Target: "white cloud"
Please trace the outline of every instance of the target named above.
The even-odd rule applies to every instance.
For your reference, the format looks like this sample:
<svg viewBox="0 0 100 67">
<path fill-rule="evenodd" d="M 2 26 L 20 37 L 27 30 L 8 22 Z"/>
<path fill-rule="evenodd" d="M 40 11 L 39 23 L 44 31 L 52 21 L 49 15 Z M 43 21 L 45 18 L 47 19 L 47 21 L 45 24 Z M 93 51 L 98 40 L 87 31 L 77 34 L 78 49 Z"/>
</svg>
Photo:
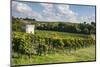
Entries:
<svg viewBox="0 0 100 67">
<path fill-rule="evenodd" d="M 25 4 L 17 2 L 12 2 L 12 9 L 17 12 L 20 13 L 26 14 L 31 13 L 32 13 L 32 9 L 28 6 Z"/>
<path fill-rule="evenodd" d="M 61 4 L 60 5 L 58 4 L 54 5 L 56 4 L 47 4 L 41 3 L 41 4 L 44 8 L 42 17 L 43 15 L 45 18 L 45 20 L 50 21 L 48 20 L 57 21 L 66 21 L 73 22 L 77 22 L 76 12 L 75 14 L 71 9 L 70 11 L 69 5 L 65 5 Z"/>
<path fill-rule="evenodd" d="M 77 22 L 76 12 L 75 14 L 71 9 L 70 11 L 69 5 L 65 5 L 61 4 L 63 5 L 59 4 L 61 5 L 57 4 L 51 4 L 41 3 L 39 4 L 43 7 L 43 11 L 42 9 L 40 13 L 39 13 L 34 10 L 31 9 L 33 8 L 24 3 L 18 2 L 13 1 L 12 4 L 12 9 L 13 13 L 19 13 L 21 17 L 29 17 L 34 18 L 40 21 L 63 21 L 68 22 L 66 21 L 73 22 Z"/>
<path fill-rule="evenodd" d="M 37 19 L 41 17 L 41 15 L 36 12 L 33 11 L 31 7 L 26 4 L 18 2 L 13 1 L 12 4 L 12 12 L 14 13 L 18 13 L 22 16 L 20 17 L 28 17 L 37 18 Z"/>
<path fill-rule="evenodd" d="M 95 15 L 90 15 L 92 16 L 82 16 L 80 17 L 80 21 L 87 22 L 87 23 L 94 22 L 95 22 Z"/>
</svg>

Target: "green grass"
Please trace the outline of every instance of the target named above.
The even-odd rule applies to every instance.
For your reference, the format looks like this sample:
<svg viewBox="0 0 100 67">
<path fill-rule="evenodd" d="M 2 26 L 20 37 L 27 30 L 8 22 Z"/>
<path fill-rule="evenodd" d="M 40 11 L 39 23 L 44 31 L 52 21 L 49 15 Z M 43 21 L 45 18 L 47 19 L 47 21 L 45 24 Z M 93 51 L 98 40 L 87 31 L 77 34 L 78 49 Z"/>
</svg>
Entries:
<svg viewBox="0 0 100 67">
<path fill-rule="evenodd" d="M 35 35 L 38 35 L 42 37 L 55 37 L 66 38 L 70 39 L 68 38 L 80 38 L 81 39 L 90 37 L 90 35 L 82 34 L 73 33 L 63 32 L 52 31 L 40 30 L 35 30 Z M 91 36 L 94 37 L 94 35 Z"/>
<path fill-rule="evenodd" d="M 52 63 L 68 62 L 73 62 L 86 61 L 95 61 L 96 60 L 95 57 L 95 46 L 90 46 L 92 47 L 84 48 L 80 49 L 76 51 L 72 51 L 71 53 L 65 53 L 57 54 L 59 53 L 54 54 L 42 55 L 43 56 L 32 55 L 32 58 L 29 59 L 27 56 L 23 56 L 19 58 L 12 58 L 12 64 L 14 65 L 19 64 L 17 65 L 24 64 L 39 64 Z"/>
</svg>

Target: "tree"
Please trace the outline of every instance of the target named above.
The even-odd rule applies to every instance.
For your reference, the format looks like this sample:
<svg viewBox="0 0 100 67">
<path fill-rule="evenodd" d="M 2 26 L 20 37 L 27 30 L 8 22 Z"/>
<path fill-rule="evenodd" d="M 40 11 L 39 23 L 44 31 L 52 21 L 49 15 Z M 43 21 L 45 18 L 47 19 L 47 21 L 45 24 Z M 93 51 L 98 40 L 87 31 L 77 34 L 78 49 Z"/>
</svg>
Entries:
<svg viewBox="0 0 100 67">
<path fill-rule="evenodd" d="M 83 23 L 86 24 L 86 22 Z"/>
<path fill-rule="evenodd" d="M 59 31 L 64 31 L 65 25 L 65 23 L 59 23 L 58 25 Z"/>
<path fill-rule="evenodd" d="M 94 29 L 94 26 L 89 24 L 88 23 L 88 27 L 87 27 L 89 31 L 89 34 L 92 34 Z"/>
<path fill-rule="evenodd" d="M 90 33 L 88 32 L 90 31 L 86 28 L 84 28 L 83 32 L 86 34 Z"/>
<path fill-rule="evenodd" d="M 95 26 L 97 24 L 94 22 L 90 22 L 92 23 L 90 24 Z"/>
</svg>

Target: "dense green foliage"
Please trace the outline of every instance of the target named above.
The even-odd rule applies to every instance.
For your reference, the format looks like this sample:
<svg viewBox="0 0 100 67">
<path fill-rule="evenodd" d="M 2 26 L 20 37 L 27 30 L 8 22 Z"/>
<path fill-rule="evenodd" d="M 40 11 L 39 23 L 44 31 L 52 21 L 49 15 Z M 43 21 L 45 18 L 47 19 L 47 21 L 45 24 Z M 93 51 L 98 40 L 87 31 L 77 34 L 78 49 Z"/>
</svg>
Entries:
<svg viewBox="0 0 100 67">
<path fill-rule="evenodd" d="M 75 50 L 86 47 L 90 46 L 95 44 L 95 40 L 93 38 L 81 39 L 73 39 L 69 38 L 71 39 L 66 38 L 54 37 L 55 38 L 43 37 L 39 36 L 25 33 L 17 32 L 12 33 L 13 35 L 12 40 L 13 46 L 13 50 L 16 52 L 23 54 L 33 54 L 31 53 L 40 55 L 45 54 L 46 54 L 50 52 L 56 52 L 54 51 L 59 52 L 59 50 L 66 50 L 66 52 L 70 51 L 69 52 L 72 50 Z"/>
<path fill-rule="evenodd" d="M 13 35 L 12 38 L 13 36 L 12 41 L 12 45 L 13 51 L 18 53 L 21 54 L 25 54 L 29 55 L 33 52 L 33 48 L 34 46 L 32 44 L 33 40 L 31 36 L 31 33 L 30 35 L 21 33 L 22 32 L 15 32 L 11 35 Z"/>
<path fill-rule="evenodd" d="M 21 33 L 22 29 L 22 26 L 26 25 L 20 21 L 21 20 L 17 18 L 13 18 L 12 21 L 12 31 L 20 31 Z"/>
<path fill-rule="evenodd" d="M 13 23 L 12 21 L 13 26 L 12 24 L 13 28 L 13 31 L 22 31 L 23 30 L 22 26 L 23 28 L 23 25 L 28 24 L 34 24 L 36 29 L 41 30 L 45 30 L 54 31 L 67 32 L 75 33 L 88 34 L 95 34 L 96 32 L 96 23 L 95 22 L 91 22 L 90 24 L 85 22 L 83 23 L 72 23 L 66 22 L 68 23 L 64 22 L 41 22 L 33 20 L 25 19 L 21 20 L 23 19 L 14 18 L 12 19 Z M 23 20 L 28 22 L 29 23 L 24 23 Z"/>
<path fill-rule="evenodd" d="M 54 31 L 67 32 L 76 33 L 89 34 L 95 34 L 95 22 L 94 24 L 90 24 L 78 23 L 67 23 L 61 22 L 57 23 L 49 22 L 51 23 L 42 22 L 38 24 L 40 25 L 38 26 L 37 24 L 36 28 L 40 30 L 50 30 Z"/>
</svg>

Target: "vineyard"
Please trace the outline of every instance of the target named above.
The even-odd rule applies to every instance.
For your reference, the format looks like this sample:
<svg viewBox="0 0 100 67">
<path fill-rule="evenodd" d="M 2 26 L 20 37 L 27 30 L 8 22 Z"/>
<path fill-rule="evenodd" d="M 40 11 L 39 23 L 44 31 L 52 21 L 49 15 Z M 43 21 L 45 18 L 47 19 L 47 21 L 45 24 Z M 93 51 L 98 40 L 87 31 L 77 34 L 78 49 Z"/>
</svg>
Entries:
<svg viewBox="0 0 100 67">
<path fill-rule="evenodd" d="M 94 39 L 89 35 L 80 34 L 66 33 L 62 32 L 46 31 L 36 30 L 35 34 L 37 35 L 35 35 L 22 32 L 13 32 L 12 35 L 12 40 L 13 56 L 11 57 L 16 58 L 22 58 L 19 56 L 23 55 L 27 56 L 29 59 L 33 57 L 34 56 L 44 56 L 44 57 L 48 55 L 55 54 L 69 54 L 74 51 L 75 52 L 79 51 L 77 50 L 88 48 L 92 46 L 95 46 L 95 39 Z M 18 62 L 14 62 L 14 64 L 18 64 Z M 34 61 L 33 64 L 35 63 Z M 80 61 L 79 59 L 78 61 Z"/>
</svg>

